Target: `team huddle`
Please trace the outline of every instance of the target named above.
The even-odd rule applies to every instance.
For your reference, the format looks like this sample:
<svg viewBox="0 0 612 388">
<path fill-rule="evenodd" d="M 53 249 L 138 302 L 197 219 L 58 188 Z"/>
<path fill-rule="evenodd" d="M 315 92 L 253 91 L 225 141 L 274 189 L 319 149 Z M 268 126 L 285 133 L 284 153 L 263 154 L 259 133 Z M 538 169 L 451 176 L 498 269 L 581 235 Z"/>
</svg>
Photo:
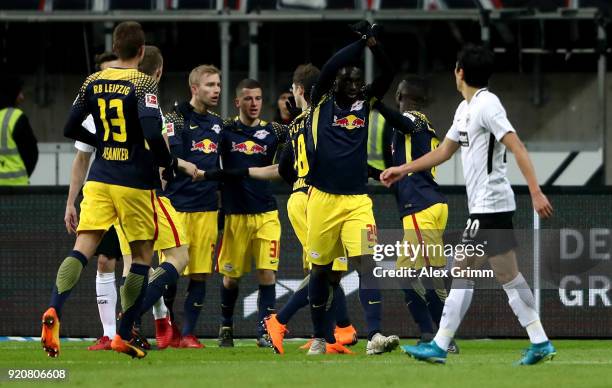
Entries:
<svg viewBox="0 0 612 388">
<path fill-rule="evenodd" d="M 470 212 L 462 243 L 486 242 L 485 257 L 508 296 L 508 302 L 532 343 L 518 363 L 525 366 L 552 359 L 556 353 L 542 326 L 532 292 L 518 268 L 513 233 L 514 194 L 506 177 L 506 150 L 511 149 L 528 184 L 535 210 L 543 217 L 552 216 L 552 208 L 539 186 L 526 150 L 506 116 L 500 100 L 486 88 L 493 69 L 493 54 L 486 48 L 468 45 L 458 54 L 455 76 L 458 90 L 465 97 L 443 142 L 439 140 L 423 110 L 427 92 L 416 77 L 401 81 L 395 94 L 399 112 L 381 102 L 394 80 L 395 69 L 379 43 L 379 27 L 364 21 L 350 26 L 359 38 L 333 55 L 320 70 L 312 64 L 298 65 L 293 75 L 293 120 L 287 125 L 260 119 L 264 90 L 257 80 L 245 79 L 236 84 L 234 101 L 239 116 L 224 119 L 212 111 L 219 103 L 222 73 L 213 65 L 199 65 L 189 73 L 190 101 L 179 102 L 165 116 L 159 108 L 157 83 L 162 75 L 163 59 L 156 46 L 145 46 L 144 32 L 138 22 L 122 22 L 113 31 L 113 54 L 98 59 L 99 71 L 86 78 L 74 102 L 64 131 L 78 150 L 73 166 L 65 220 L 68 231 L 77 233 L 74 248 L 59 266 L 49 308 L 43 313 L 41 342 L 49 357 L 59 357 L 61 311 L 89 259 L 98 256 L 96 283 L 99 312 L 105 334 L 89 349 L 110 349 L 141 359 L 151 347 L 139 331 L 141 317 L 151 309 L 155 320 L 157 347 L 202 348 L 194 332 L 213 271 L 222 274 L 219 347 L 234 347 L 233 318 L 241 278 L 254 267 L 259 286 L 257 344 L 281 354 L 288 323 L 297 311 L 309 305 L 312 321 L 312 338 L 304 347 L 310 355 L 333 353 L 349 354 L 358 338 L 347 311 L 346 298 L 340 282 L 351 261 L 359 267 L 359 297 L 367 326 L 367 355 L 388 353 L 400 346 L 398 335 L 383 335 L 381 285 L 372 276 L 377 230 L 367 186 L 369 177 L 379 180 L 395 194 L 406 241 L 441 245 L 449 211 L 446 198 L 435 181 L 435 167 L 450 158 L 460 146 Z M 445 364 L 448 352 L 460 352 L 453 338 L 471 302 L 475 282 L 468 278 L 454 278 L 448 293 L 443 278 L 417 279 L 402 291 L 421 336 L 416 346 L 401 346 L 404 352 L 418 360 Z M 281 228 L 277 206 L 268 181 L 282 179 L 293 187 L 287 206 L 289 220 L 303 248 L 304 280 L 282 309 L 275 310 L 276 273 L 279 269 Z M 368 132 L 373 111 L 382 116 L 393 129 L 391 143 L 392 166 L 378 170 L 368 167 Z M 440 268 L 447 266 L 447 257 L 423 254 L 397 258 L 397 267 Z M 355 65 L 365 50 L 371 51 L 381 73 L 367 86 L 361 69 Z M 180 276 L 189 278 L 181 328 L 177 326 L 173 305 Z M 115 264 L 122 257 L 124 271 L 120 284 L 121 314 L 116 324 Z M 79 216 L 74 203 L 87 174 Z M 453 263 L 464 268 L 483 256 Z M 152 258 L 157 250 L 160 264 L 152 270 Z M 95 154 L 88 173 L 89 159 Z"/>
</svg>

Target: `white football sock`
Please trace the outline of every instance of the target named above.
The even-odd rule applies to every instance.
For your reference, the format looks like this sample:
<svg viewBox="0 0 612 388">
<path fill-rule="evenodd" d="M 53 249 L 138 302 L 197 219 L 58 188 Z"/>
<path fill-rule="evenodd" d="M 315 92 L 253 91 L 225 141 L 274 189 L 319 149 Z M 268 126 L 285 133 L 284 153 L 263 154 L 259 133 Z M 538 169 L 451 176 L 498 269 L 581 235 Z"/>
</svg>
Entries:
<svg viewBox="0 0 612 388">
<path fill-rule="evenodd" d="M 164 297 L 160 297 L 153 306 L 152 311 L 155 320 L 165 318 L 168 314 L 168 310 L 165 305 L 163 298 Z"/>
<path fill-rule="evenodd" d="M 440 323 L 439 329 L 434 338 L 434 342 L 442 349 L 446 351 L 456 332 L 459 327 L 462 320 L 470 306 L 474 290 L 474 283 L 472 280 L 460 279 L 455 279 L 452 283 L 450 292 L 446 298 L 442 316 Z"/>
<path fill-rule="evenodd" d="M 542 325 L 540 320 L 538 320 L 533 322 L 526 327 L 526 330 L 530 339 L 530 342 L 534 344 L 539 344 L 545 342 L 549 340 Z"/>
<path fill-rule="evenodd" d="M 548 339 L 542 325 L 538 314 L 535 309 L 535 300 L 532 292 L 522 274 L 520 273 L 513 280 L 503 285 L 503 287 L 508 296 L 508 301 L 513 311 L 517 317 L 521 325 L 526 328 L 530 341 L 535 344 L 548 341 Z"/>
<path fill-rule="evenodd" d="M 99 312 L 100 320 L 102 324 L 104 333 L 103 334 L 111 339 L 116 335 L 116 315 L 117 293 L 115 282 L 115 273 L 105 273 L 97 272 L 96 281 L 96 285 L 97 303 Z"/>
</svg>

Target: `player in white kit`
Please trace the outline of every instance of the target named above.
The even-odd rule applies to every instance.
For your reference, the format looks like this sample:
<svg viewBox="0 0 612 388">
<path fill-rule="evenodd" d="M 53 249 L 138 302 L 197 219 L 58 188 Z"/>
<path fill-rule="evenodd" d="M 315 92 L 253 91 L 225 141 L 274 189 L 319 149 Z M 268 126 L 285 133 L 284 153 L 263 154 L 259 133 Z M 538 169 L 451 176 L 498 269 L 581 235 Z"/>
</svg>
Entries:
<svg viewBox="0 0 612 388">
<path fill-rule="evenodd" d="M 506 149 L 510 150 L 514 155 L 521 172 L 528 185 L 534 209 L 543 219 L 552 216 L 552 207 L 538 185 L 534 169 L 526 149 L 507 118 L 505 110 L 497 96 L 489 91 L 487 87 L 494 65 L 493 53 L 484 47 L 468 45 L 459 53 L 455 70 L 457 88 L 464 98 L 456 110 L 453 123 L 444 140 L 438 148 L 412 162 L 385 170 L 381 175 L 381 182 L 388 186 L 410 173 L 427 170 L 448 160 L 460 147 L 470 215 L 463 236 L 463 244 L 483 245 L 485 255 L 454 262 L 454 266 L 464 269 L 468 267 L 474 268 L 474 262 L 486 258 L 508 296 L 508 302 L 522 326 L 526 328 L 531 344 L 517 364 L 530 365 L 553 358 L 556 352 L 545 333 L 535 308 L 535 300 L 531 289 L 518 269 L 515 251 L 517 244 L 513 231 L 512 217 L 516 208 L 513 191 L 506 176 Z M 433 341 L 415 346 L 401 347 L 406 353 L 418 360 L 445 364 L 447 354 L 446 350 L 470 305 L 474 289 L 474 281 L 467 278 L 455 278 L 445 304 L 439 329 Z"/>
</svg>

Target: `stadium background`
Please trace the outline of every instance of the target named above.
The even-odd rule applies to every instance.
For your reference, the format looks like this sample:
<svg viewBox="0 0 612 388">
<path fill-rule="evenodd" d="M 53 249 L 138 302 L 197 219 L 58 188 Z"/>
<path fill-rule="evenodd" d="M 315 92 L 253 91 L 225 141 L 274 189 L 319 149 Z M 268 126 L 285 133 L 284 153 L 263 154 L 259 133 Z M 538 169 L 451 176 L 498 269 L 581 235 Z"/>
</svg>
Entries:
<svg viewBox="0 0 612 388">
<path fill-rule="evenodd" d="M 187 98 L 186 78 L 188 70 L 200 63 L 220 64 L 224 29 L 214 20 L 185 22 L 189 16 L 237 18 L 225 29 L 231 39 L 228 55 L 231 70 L 224 74 L 227 113 L 234 113 L 230 106 L 233 85 L 253 71 L 249 56 L 250 42 L 257 41 L 259 54 L 255 73 L 265 86 L 266 103 L 262 117 L 273 118 L 276 95 L 290 86 L 290 74 L 295 65 L 309 60 L 320 66 L 330 55 L 353 38 L 345 25 L 362 17 L 388 15 L 396 6 L 398 20 L 385 20 L 384 44 L 400 70 L 396 83 L 405 73 L 427 74 L 433 88 L 432 103 L 426 111 L 443 137 L 459 99 L 452 78 L 455 54 L 464 41 L 480 42 L 483 30 L 483 15 L 492 16 L 489 41 L 496 51 L 499 71 L 491 83 L 506 105 L 510 117 L 531 150 L 549 154 L 567 152 L 576 159 L 576 153 L 598 151 L 601 155 L 590 172 L 578 169 L 568 181 L 590 186 L 567 191 L 547 186 L 557 217 L 541 228 L 610 228 L 612 191 L 601 184 L 611 184 L 602 163 L 612 152 L 602 152 L 612 137 L 605 132 L 612 127 L 604 113 L 612 108 L 610 101 L 603 108 L 598 97 L 612 88 L 609 76 L 602 85 L 596 75 L 599 60 L 610 52 L 606 41 L 597 38 L 599 25 L 609 34 L 608 9 L 597 10 L 589 7 L 609 4 L 603 1 L 478 1 L 493 4 L 491 12 L 479 12 L 474 1 L 327 1 L 330 10 L 296 11 L 291 8 L 276 9 L 283 1 L 222 1 L 223 14 L 216 14 L 214 1 L 154 1 L 0 0 L 0 70 L 19 75 L 26 80 L 26 110 L 42 148 L 50 150 L 48 159 L 41 158 L 35 177 L 49 176 L 49 161 L 72 160 L 72 146 L 60 135 L 67 110 L 81 81 L 92 68 L 92 56 L 108 48 L 108 32 L 112 30 L 112 21 L 142 17 L 148 42 L 160 46 L 165 59 L 165 73 L 160 86 L 162 106 L 167 110 L 175 101 Z M 0 190 L 0 315 L 0 335 L 39 336 L 39 314 L 47 303 L 58 264 L 72 245 L 73 237 L 67 235 L 62 222 L 67 186 Z M 542 290 L 541 309 L 544 324 L 552 337 L 612 337 L 610 307 L 602 304 L 567 307 L 561 303 L 558 290 Z M 461 330 L 462 337 L 524 336 L 507 304 L 505 294 L 499 290 L 480 290 Z M 94 337 L 100 334 L 94 287 L 95 263 L 88 265 L 67 306 L 62 323 L 62 335 Z M 280 281 L 302 279 L 298 245 L 286 217 L 287 189 L 279 187 L 277 196 L 283 229 Z M 399 291 L 385 291 L 384 330 L 406 336 L 417 334 Z M 220 277 L 210 282 L 196 335 L 215 337 L 218 329 Z M 400 227 L 393 197 L 381 188 L 372 188 L 378 229 Z M 449 195 L 450 215 L 448 229 L 462 229 L 467 215 L 465 192 L 461 187 L 444 187 Z M 529 196 L 519 187 L 516 228 L 530 230 L 534 225 Z M 303 310 L 290 325 L 291 336 L 308 336 L 311 325 L 307 310 Z M 253 308 L 242 301 L 256 290 L 255 283 L 250 276 L 243 280 L 236 315 Z M 359 331 L 365 327 L 356 291 L 349 295 L 350 313 Z M 253 336 L 255 322 L 253 314 L 236 321 L 236 336 Z M 68 165 L 57 162 L 51 169 L 57 183 L 64 182 Z M 321 19 L 298 23 L 290 18 L 299 15 L 322 15 Z M 276 17 L 280 20 L 261 22 L 254 38 L 249 21 Z M 145 334 L 153 335 L 150 316 L 145 317 Z M 530 283 L 534 268 L 522 267 Z M 534 6 L 528 9 L 515 10 L 498 7 Z M 279 307 L 287 300 L 288 293 L 276 300 Z M 182 299 L 175 304 L 180 318 Z M 200 13 L 189 9 L 194 6 L 206 9 Z M 101 3 L 106 8 L 88 13 Z M 391 102 L 395 84 L 386 97 Z M 182 280 L 179 297 L 187 283 Z M 160 3 L 166 11 L 158 12 Z M 443 10 L 421 10 L 436 7 Z"/>
</svg>

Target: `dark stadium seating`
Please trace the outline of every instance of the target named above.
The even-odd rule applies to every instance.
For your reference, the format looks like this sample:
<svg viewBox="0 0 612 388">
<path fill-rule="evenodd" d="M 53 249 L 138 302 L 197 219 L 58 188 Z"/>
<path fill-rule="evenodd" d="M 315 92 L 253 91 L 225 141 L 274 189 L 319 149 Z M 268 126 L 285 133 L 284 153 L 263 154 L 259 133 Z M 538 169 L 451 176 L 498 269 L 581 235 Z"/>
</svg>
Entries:
<svg viewBox="0 0 612 388">
<path fill-rule="evenodd" d="M 449 9 L 459 9 L 476 8 L 476 6 L 473 0 L 447 0 L 446 3 Z"/>
<path fill-rule="evenodd" d="M 0 0 L 0 10 L 45 10 L 45 4 L 52 4 L 52 10 L 87 10 L 92 8 L 93 0 Z M 553 11 L 567 6 L 567 0 L 501 0 L 495 3 L 498 8 L 531 8 L 543 11 Z M 225 7 L 234 10 L 245 10 L 249 12 L 260 10 L 268 10 L 280 8 L 292 8 L 291 5 L 284 4 L 282 0 L 224 0 Z M 165 0 L 165 6 L 167 10 L 196 9 L 216 9 L 216 0 Z M 157 4 L 156 0 L 109 0 L 109 10 L 154 10 Z M 418 9 L 422 7 L 424 0 L 382 0 L 371 2 L 371 7 L 378 9 Z M 327 9 L 353 9 L 367 6 L 368 2 L 356 0 L 327 0 Z M 465 9 L 476 8 L 475 0 L 443 0 L 442 3 L 449 9 Z M 590 7 L 601 8 L 609 12 L 612 2 L 604 0 L 580 0 L 580 8 Z"/>
<path fill-rule="evenodd" d="M 412 8 L 416 9 L 419 5 L 419 0 L 380 0 L 380 9 L 406 9 L 404 8 L 412 9 Z"/>
<path fill-rule="evenodd" d="M 236 10 L 241 8 L 245 2 L 246 1 L 248 2 L 248 0 L 227 0 L 225 2 L 224 0 L 225 6 L 227 8 Z"/>
<path fill-rule="evenodd" d="M 353 0 L 328 0 L 327 4 L 327 8 L 330 9 L 354 9 L 355 7 L 355 1 Z"/>
<path fill-rule="evenodd" d="M 178 10 L 185 9 L 216 9 L 216 0 L 178 0 L 176 8 L 172 8 L 172 6 L 167 7 L 168 9 L 180 9 Z"/>
<path fill-rule="evenodd" d="M 564 7 L 566 3 L 565 0 L 501 0 L 501 8 L 521 8 L 525 7 L 536 8 L 544 10 L 552 10 L 560 7 Z M 405 9 L 418 8 L 422 6 L 423 1 L 415 0 L 380 0 L 380 9 Z M 446 5 L 450 9 L 464 9 L 477 8 L 474 0 L 444 0 L 442 3 Z"/>
<path fill-rule="evenodd" d="M 53 10 L 84 10 L 91 9 L 93 1 L 91 0 L 53 0 Z"/>
<path fill-rule="evenodd" d="M 500 5 L 499 8 L 534 8 L 543 11 L 554 11 L 555 9 L 567 7 L 567 0 L 499 0 Z M 380 9 L 411 9 L 420 7 L 424 1 L 420 0 L 380 0 Z M 443 3 L 450 9 L 461 9 L 476 8 L 475 0 L 444 0 Z M 601 7 L 609 9 L 612 2 L 604 0 L 580 0 L 580 8 L 595 7 Z"/>
<path fill-rule="evenodd" d="M 276 9 L 277 4 L 277 0 L 250 0 L 247 4 L 247 12 L 252 12 L 250 11 L 257 10 Z"/>
<path fill-rule="evenodd" d="M 39 9 L 40 4 L 40 0 L 2 0 L 0 3 L 0 9 L 5 10 L 34 10 Z"/>
<path fill-rule="evenodd" d="M 530 8 L 539 10 L 544 12 L 553 11 L 560 7 L 566 7 L 566 0 L 502 0 L 502 8 Z"/>
<path fill-rule="evenodd" d="M 599 8 L 603 10 L 609 14 L 612 9 L 612 3 L 608 0 L 581 0 L 580 4 L 582 8 L 583 7 L 592 7 Z"/>
<path fill-rule="evenodd" d="M 155 1 L 151 0 L 110 0 L 110 7 L 109 5 L 110 10 L 140 10 L 151 9 L 155 8 Z"/>
</svg>

